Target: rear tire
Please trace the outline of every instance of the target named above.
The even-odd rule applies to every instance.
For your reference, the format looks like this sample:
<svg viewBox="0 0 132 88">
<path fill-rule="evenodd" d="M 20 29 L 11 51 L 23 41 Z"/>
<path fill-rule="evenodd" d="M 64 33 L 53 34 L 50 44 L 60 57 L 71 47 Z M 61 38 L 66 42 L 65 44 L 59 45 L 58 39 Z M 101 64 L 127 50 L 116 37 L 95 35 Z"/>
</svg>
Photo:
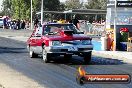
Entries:
<svg viewBox="0 0 132 88">
<path fill-rule="evenodd" d="M 64 55 L 64 59 L 65 57 L 66 61 L 70 61 L 70 60 L 72 57 L 72 55 Z"/>
<path fill-rule="evenodd" d="M 84 62 L 85 64 L 89 64 L 91 61 L 91 52 L 90 52 L 84 55 Z"/>
<path fill-rule="evenodd" d="M 79 85 L 83 86 L 81 85 L 84 85 L 84 82 L 85 78 L 83 77 L 76 77 L 76 81 Z"/>
<path fill-rule="evenodd" d="M 30 58 L 34 58 L 39 56 L 35 53 L 34 53 L 33 49 L 32 51 L 31 49 L 30 46 L 29 48 L 29 52 Z"/>
</svg>

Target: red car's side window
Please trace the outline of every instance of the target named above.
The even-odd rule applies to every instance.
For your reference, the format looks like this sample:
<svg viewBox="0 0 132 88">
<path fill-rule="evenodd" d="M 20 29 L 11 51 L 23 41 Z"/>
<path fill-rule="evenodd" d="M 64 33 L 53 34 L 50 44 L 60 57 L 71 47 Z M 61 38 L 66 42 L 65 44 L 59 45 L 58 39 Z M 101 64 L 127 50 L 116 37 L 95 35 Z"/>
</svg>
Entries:
<svg viewBox="0 0 132 88">
<path fill-rule="evenodd" d="M 36 36 L 41 36 L 42 34 L 42 27 L 38 27 L 34 30 L 33 35 Z"/>
</svg>

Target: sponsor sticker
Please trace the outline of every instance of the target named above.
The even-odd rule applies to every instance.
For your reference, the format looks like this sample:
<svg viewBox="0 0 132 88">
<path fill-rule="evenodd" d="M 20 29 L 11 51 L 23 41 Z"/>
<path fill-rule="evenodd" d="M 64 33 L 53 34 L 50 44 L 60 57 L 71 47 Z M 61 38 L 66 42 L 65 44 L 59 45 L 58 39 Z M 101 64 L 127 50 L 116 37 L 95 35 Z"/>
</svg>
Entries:
<svg viewBox="0 0 132 88">
<path fill-rule="evenodd" d="M 116 84 L 121 84 L 122 82 L 122 84 L 126 83 L 124 84 L 129 83 L 131 82 L 131 78 L 130 75 L 126 74 L 90 74 L 86 73 L 86 71 L 80 66 L 78 69 L 77 75 L 76 78 L 77 83 L 81 85 L 88 83 L 101 83 L 99 84 L 103 83 L 107 83 L 108 85 L 108 83 L 113 84 L 111 83 Z"/>
</svg>

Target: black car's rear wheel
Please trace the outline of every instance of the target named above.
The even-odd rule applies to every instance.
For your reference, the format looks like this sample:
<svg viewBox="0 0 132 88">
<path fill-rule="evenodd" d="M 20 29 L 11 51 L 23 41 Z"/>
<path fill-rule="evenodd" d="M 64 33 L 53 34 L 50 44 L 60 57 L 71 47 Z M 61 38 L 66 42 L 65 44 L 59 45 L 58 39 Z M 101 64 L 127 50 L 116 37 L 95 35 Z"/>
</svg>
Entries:
<svg viewBox="0 0 132 88">
<path fill-rule="evenodd" d="M 85 64 L 89 64 L 91 61 L 91 53 L 93 52 L 90 52 L 84 55 L 84 62 Z"/>
<path fill-rule="evenodd" d="M 70 61 L 70 60 L 72 57 L 72 55 L 64 55 L 64 57 L 66 61 Z"/>
</svg>

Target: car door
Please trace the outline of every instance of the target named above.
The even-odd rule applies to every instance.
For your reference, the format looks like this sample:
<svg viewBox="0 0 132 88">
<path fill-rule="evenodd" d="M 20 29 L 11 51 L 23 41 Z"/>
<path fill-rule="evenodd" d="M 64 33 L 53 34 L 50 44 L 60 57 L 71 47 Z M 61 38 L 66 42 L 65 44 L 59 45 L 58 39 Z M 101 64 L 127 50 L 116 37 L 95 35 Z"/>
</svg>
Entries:
<svg viewBox="0 0 132 88">
<path fill-rule="evenodd" d="M 38 27 L 36 30 L 35 35 L 35 53 L 39 53 L 38 54 L 42 52 L 42 27 Z"/>
<path fill-rule="evenodd" d="M 35 29 L 31 35 L 31 36 L 28 41 L 28 42 L 30 46 L 30 48 L 33 52 L 35 50 L 36 46 L 36 36 L 35 35 L 36 31 L 36 27 Z"/>
</svg>

